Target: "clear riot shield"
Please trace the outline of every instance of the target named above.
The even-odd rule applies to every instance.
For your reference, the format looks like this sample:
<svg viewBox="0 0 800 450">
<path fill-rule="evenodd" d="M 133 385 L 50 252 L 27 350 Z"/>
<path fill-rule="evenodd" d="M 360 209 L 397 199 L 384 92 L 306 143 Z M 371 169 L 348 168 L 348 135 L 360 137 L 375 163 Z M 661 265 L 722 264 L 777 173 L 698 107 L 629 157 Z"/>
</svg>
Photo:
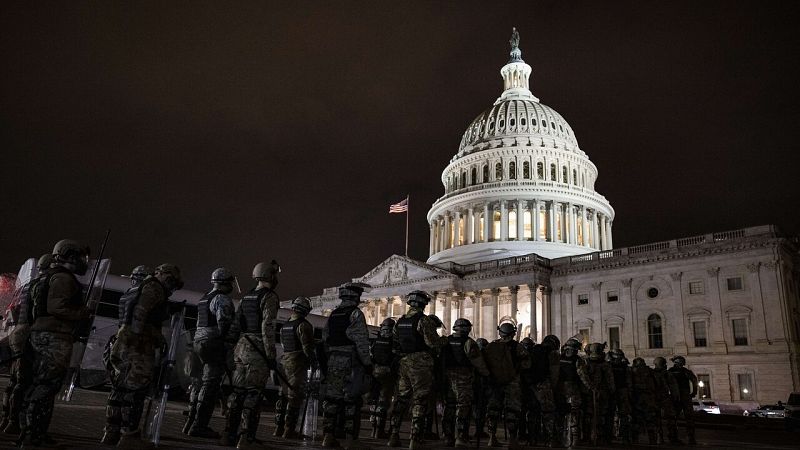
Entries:
<svg viewBox="0 0 800 450">
<path fill-rule="evenodd" d="M 319 369 L 309 369 L 310 375 L 309 381 L 307 388 L 306 399 L 304 403 L 304 413 L 302 418 L 301 433 L 304 439 L 310 439 L 313 443 L 317 438 L 319 407 L 319 400 L 320 376 Z"/>
</svg>

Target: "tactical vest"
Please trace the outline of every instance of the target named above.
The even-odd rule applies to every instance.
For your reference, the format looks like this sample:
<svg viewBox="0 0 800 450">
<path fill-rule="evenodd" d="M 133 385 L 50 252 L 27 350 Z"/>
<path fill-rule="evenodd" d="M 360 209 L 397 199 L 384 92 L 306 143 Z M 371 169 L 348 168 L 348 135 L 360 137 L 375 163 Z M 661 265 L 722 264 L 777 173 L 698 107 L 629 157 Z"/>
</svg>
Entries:
<svg viewBox="0 0 800 450">
<path fill-rule="evenodd" d="M 612 364 L 612 369 L 614 376 L 614 384 L 616 389 L 628 388 L 628 376 L 627 378 L 628 370 L 628 366 L 623 364 Z"/>
<path fill-rule="evenodd" d="M 425 342 L 424 337 L 418 330 L 419 321 L 426 315 L 420 311 L 409 318 L 404 316 L 398 320 L 396 325 L 398 332 L 398 336 L 401 352 L 408 354 L 430 350 Z"/>
<path fill-rule="evenodd" d="M 373 363 L 377 365 L 387 366 L 391 365 L 393 359 L 391 338 L 386 338 L 379 336 L 374 342 L 371 349 Z"/>
<path fill-rule="evenodd" d="M 211 302 L 217 294 L 217 290 L 213 290 L 202 297 L 197 306 L 197 328 L 206 327 L 217 327 L 217 319 L 215 314 L 210 311 L 210 304 Z"/>
<path fill-rule="evenodd" d="M 297 329 L 301 323 L 305 322 L 305 319 L 298 319 L 286 322 L 280 331 L 280 338 L 284 353 L 294 352 L 303 350 L 302 344 L 297 334 Z"/>
<path fill-rule="evenodd" d="M 119 303 L 120 319 L 120 324 L 130 325 L 133 320 L 133 313 L 136 306 L 139 302 L 143 288 L 148 283 L 158 283 L 160 288 L 166 291 L 157 279 L 147 279 L 137 286 L 129 288 L 120 298 Z M 149 312 L 145 322 L 154 326 L 160 327 L 164 321 L 169 318 L 169 308 L 168 301 L 164 300 L 161 305 L 157 305 Z"/>
<path fill-rule="evenodd" d="M 463 367 L 471 367 L 471 363 L 466 353 L 465 344 L 469 338 L 468 336 L 459 336 L 451 335 L 447 337 L 448 344 L 443 351 L 443 361 L 446 368 Z"/>
<path fill-rule="evenodd" d="M 656 393 L 655 379 L 651 368 L 645 367 L 637 367 L 632 369 L 632 374 L 633 386 L 637 392 Z"/>
<path fill-rule="evenodd" d="M 263 319 L 261 305 L 263 297 L 269 292 L 269 288 L 265 287 L 258 289 L 254 289 L 242 298 L 239 308 L 239 325 L 241 333 L 260 333 Z"/>
<path fill-rule="evenodd" d="M 518 342 L 513 340 L 507 341 L 496 340 L 488 344 L 483 353 L 486 362 L 494 382 L 499 385 L 503 385 L 508 383 L 515 379 L 519 365 L 517 350 Z"/>
<path fill-rule="evenodd" d="M 50 283 L 53 276 L 59 273 L 67 273 L 72 277 L 75 283 L 80 285 L 73 273 L 62 267 L 56 266 L 45 271 L 30 288 L 30 300 L 33 307 L 32 315 L 33 321 L 41 317 L 49 316 L 47 309 L 47 305 Z M 83 298 L 81 289 L 78 289 L 73 298 L 68 300 L 68 303 L 76 306 L 81 304 Z"/>
<path fill-rule="evenodd" d="M 668 369 L 675 379 L 677 383 L 679 390 L 680 394 L 685 395 L 689 395 L 691 391 L 691 382 L 689 377 L 687 373 L 689 369 L 673 367 Z"/>
<path fill-rule="evenodd" d="M 566 360 L 562 359 L 559 363 L 559 382 L 579 382 L 579 374 L 578 376 L 576 361 L 574 360 Z"/>
<path fill-rule="evenodd" d="M 350 325 L 350 316 L 357 306 L 346 306 L 334 309 L 328 320 L 328 336 L 326 342 L 329 346 L 343 346 L 354 345 L 354 342 L 347 337 L 346 332 Z"/>
</svg>

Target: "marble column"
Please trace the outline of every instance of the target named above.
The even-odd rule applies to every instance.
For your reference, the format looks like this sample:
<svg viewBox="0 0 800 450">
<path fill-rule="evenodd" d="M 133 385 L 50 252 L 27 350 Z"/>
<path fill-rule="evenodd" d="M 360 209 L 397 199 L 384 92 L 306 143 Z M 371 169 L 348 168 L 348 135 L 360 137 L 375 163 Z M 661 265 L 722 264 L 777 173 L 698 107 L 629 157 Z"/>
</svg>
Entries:
<svg viewBox="0 0 800 450">
<path fill-rule="evenodd" d="M 449 211 L 445 215 L 444 221 L 445 227 L 445 242 L 444 249 L 448 249 L 451 248 L 452 234 L 453 230 L 451 225 L 452 223 L 452 217 Z"/>
<path fill-rule="evenodd" d="M 429 252 L 429 256 L 434 254 L 435 252 L 435 229 L 434 222 L 430 222 L 429 224 L 430 230 L 430 237 Z"/>
<path fill-rule="evenodd" d="M 608 234 L 608 247 L 609 249 L 613 249 L 613 238 L 612 227 L 612 223 L 609 219 L 607 226 Z"/>
<path fill-rule="evenodd" d="M 581 210 L 582 234 L 583 239 L 582 246 L 589 247 L 589 240 L 588 236 L 589 230 L 588 221 L 587 208 L 582 205 L 580 206 Z"/>
<path fill-rule="evenodd" d="M 484 205 L 483 228 L 483 233 L 482 242 L 489 242 L 490 230 L 490 225 L 489 227 L 490 219 L 489 220 L 490 213 L 489 204 L 488 202 Z"/>
<path fill-rule="evenodd" d="M 527 284 L 530 294 L 530 311 L 529 315 L 530 327 L 530 336 L 535 342 L 539 342 L 537 338 L 538 336 L 537 313 L 537 301 L 538 285 L 534 284 Z"/>
<path fill-rule="evenodd" d="M 438 292 L 434 290 L 431 294 L 433 299 L 430 314 L 435 315 L 437 314 Z"/>
<path fill-rule="evenodd" d="M 548 221 L 548 234 L 547 232 L 549 242 L 556 242 L 557 234 L 555 227 L 555 223 L 556 203 L 555 201 L 551 201 L 549 206 Z"/>
<path fill-rule="evenodd" d="M 445 292 L 445 296 L 444 309 L 441 317 L 442 321 L 445 325 L 447 333 L 449 331 L 451 322 L 451 318 L 452 302 L 451 304 L 452 296 L 452 292 Z"/>
<path fill-rule="evenodd" d="M 677 301 L 674 304 L 674 316 L 680 320 L 676 320 L 674 353 L 677 355 L 684 355 L 688 353 L 686 323 L 684 312 L 684 303 L 682 286 L 681 284 L 682 272 L 676 272 L 670 274 L 672 282 L 671 287 Z"/>
<path fill-rule="evenodd" d="M 486 226 L 485 226 L 487 238 L 487 242 L 494 241 L 494 219 L 495 205 L 491 204 L 488 210 L 488 213 L 486 221 Z"/>
<path fill-rule="evenodd" d="M 518 296 L 519 286 L 513 285 L 515 286 L 509 286 L 509 290 L 511 294 L 511 316 L 516 322 L 518 313 Z"/>
<path fill-rule="evenodd" d="M 539 200 L 533 200 L 532 219 L 533 240 L 536 241 L 540 240 L 540 221 Z"/>
<path fill-rule="evenodd" d="M 461 229 L 460 225 L 461 219 L 461 214 L 460 210 L 456 209 L 454 213 L 453 247 L 456 247 L 460 245 L 461 235 Z"/>
<path fill-rule="evenodd" d="M 550 320 L 551 322 L 550 314 L 550 310 L 551 294 L 552 290 L 550 287 L 544 286 L 542 289 L 542 334 L 547 335 L 551 333 Z"/>
<path fill-rule="evenodd" d="M 492 333 L 494 333 L 489 336 L 497 337 L 496 329 L 498 325 L 499 319 L 499 295 L 502 289 L 498 288 L 494 288 L 490 290 L 491 294 L 491 316 L 490 321 L 491 327 L 490 329 Z M 494 339 L 490 339 L 490 343 L 491 341 Z"/>
<path fill-rule="evenodd" d="M 712 267 L 707 269 L 708 274 L 707 283 L 710 291 L 707 298 L 712 301 L 708 304 L 712 310 L 710 321 L 710 326 L 711 348 L 716 353 L 727 353 L 727 344 L 724 335 L 722 308 L 721 291 L 719 275 L 720 267 Z"/>
<path fill-rule="evenodd" d="M 750 274 L 750 285 L 754 294 L 753 303 L 753 317 L 751 330 L 755 346 L 756 345 L 770 344 L 769 335 L 767 328 L 767 320 L 765 314 L 765 309 L 763 292 L 760 274 L 761 262 L 755 262 L 746 265 L 747 269 Z M 763 327 L 756 327 L 755 324 L 763 323 Z"/>
<path fill-rule="evenodd" d="M 525 240 L 524 231 L 524 212 L 525 214 L 524 200 L 518 199 L 516 204 L 517 224 L 517 240 L 521 241 Z"/>
<path fill-rule="evenodd" d="M 445 242 L 446 235 L 444 223 L 445 224 L 444 216 L 440 216 L 439 223 L 439 251 L 443 251 L 446 247 Z"/>
<path fill-rule="evenodd" d="M 570 244 L 577 245 L 577 214 L 574 205 L 570 204 L 569 203 L 570 226 Z"/>
<path fill-rule="evenodd" d="M 501 200 L 500 203 L 501 220 L 500 223 L 501 230 L 500 231 L 500 238 L 503 242 L 508 240 L 508 206 L 506 200 Z"/>
<path fill-rule="evenodd" d="M 465 221 L 465 231 L 464 244 L 472 244 L 474 241 L 474 210 L 471 205 L 467 210 L 467 215 Z"/>
</svg>

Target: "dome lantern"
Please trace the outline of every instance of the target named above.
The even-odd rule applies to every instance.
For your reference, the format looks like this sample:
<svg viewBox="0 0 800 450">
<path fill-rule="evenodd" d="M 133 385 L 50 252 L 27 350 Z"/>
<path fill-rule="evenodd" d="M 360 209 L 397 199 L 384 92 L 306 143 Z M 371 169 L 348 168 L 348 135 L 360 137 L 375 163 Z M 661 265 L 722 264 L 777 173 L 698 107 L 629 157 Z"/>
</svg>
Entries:
<svg viewBox="0 0 800 450">
<path fill-rule="evenodd" d="M 538 102 L 538 98 L 535 97 L 530 90 L 529 80 L 532 72 L 531 66 L 525 63 L 522 57 L 522 53 L 519 47 L 519 34 L 516 28 L 512 28 L 512 36 L 509 42 L 511 47 L 510 56 L 508 63 L 502 67 L 500 72 L 504 82 L 504 90 L 501 96 L 497 100 L 495 104 L 508 100 L 530 100 Z"/>
</svg>

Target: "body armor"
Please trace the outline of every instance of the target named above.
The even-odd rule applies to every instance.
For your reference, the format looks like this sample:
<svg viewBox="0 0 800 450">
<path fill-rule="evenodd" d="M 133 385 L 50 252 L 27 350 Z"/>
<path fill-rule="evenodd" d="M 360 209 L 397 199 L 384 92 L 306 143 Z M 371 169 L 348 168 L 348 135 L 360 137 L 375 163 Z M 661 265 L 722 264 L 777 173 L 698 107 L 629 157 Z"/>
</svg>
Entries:
<svg viewBox="0 0 800 450">
<path fill-rule="evenodd" d="M 617 389 L 621 389 L 628 388 L 629 367 L 624 364 L 611 364 L 614 376 L 614 384 Z"/>
<path fill-rule="evenodd" d="M 443 360 L 446 368 L 463 367 L 471 367 L 471 363 L 466 353 L 464 346 L 469 337 L 467 336 L 456 336 L 452 335 L 448 337 L 448 344 L 443 351 Z"/>
<path fill-rule="evenodd" d="M 351 325 L 350 320 L 351 313 L 358 307 L 354 306 L 346 306 L 348 307 L 337 308 L 330 314 L 328 321 L 329 334 L 326 343 L 330 346 L 343 346 L 354 345 L 354 342 L 349 339 L 346 334 L 346 330 Z"/>
<path fill-rule="evenodd" d="M 216 315 L 211 313 L 210 308 L 210 304 L 213 299 L 217 295 L 217 291 L 212 291 L 202 297 L 197 306 L 197 327 L 217 327 L 217 322 Z"/>
<path fill-rule="evenodd" d="M 559 363 L 559 383 L 578 383 L 580 382 L 577 370 L 576 360 L 577 358 L 572 359 L 561 359 Z"/>
<path fill-rule="evenodd" d="M 682 368 L 673 367 L 668 369 L 669 373 L 673 375 L 678 386 L 680 395 L 683 397 L 687 397 L 690 395 L 692 383 L 689 375 L 688 374 L 688 369 Z"/>
<path fill-rule="evenodd" d="M 79 284 L 73 273 L 62 267 L 56 266 L 46 271 L 43 275 L 36 279 L 36 282 L 30 287 L 30 301 L 33 308 L 32 317 L 34 321 L 40 317 L 45 317 L 50 315 L 47 311 L 47 305 L 50 282 L 53 275 L 60 273 L 66 273 L 73 277 L 75 283 Z M 78 305 L 82 303 L 82 292 L 79 290 L 72 299 L 69 300 L 69 304 Z"/>
<path fill-rule="evenodd" d="M 261 333 L 261 327 L 263 319 L 263 315 L 261 306 L 264 296 L 268 293 L 269 289 L 265 287 L 253 290 L 242 298 L 239 309 L 240 329 L 241 333 Z"/>
<path fill-rule="evenodd" d="M 422 335 L 418 330 L 419 321 L 426 315 L 420 312 L 409 318 L 404 316 L 397 321 L 397 326 L 399 342 L 401 351 L 406 354 L 430 350 L 426 344 Z"/>
<path fill-rule="evenodd" d="M 142 289 L 146 283 L 160 283 L 154 278 L 150 278 L 137 287 L 128 289 L 120 298 L 119 302 L 120 320 L 120 325 L 124 324 L 131 325 L 133 320 L 133 312 L 140 299 Z M 158 305 L 151 310 L 146 319 L 146 323 L 157 327 L 161 327 L 162 323 L 169 318 L 169 306 L 167 301 L 164 301 L 162 305 Z"/>
<path fill-rule="evenodd" d="M 280 331 L 280 338 L 284 353 L 289 353 L 303 350 L 303 347 L 297 335 L 297 329 L 300 324 L 306 320 L 304 319 L 298 319 L 286 322 Z"/>
<path fill-rule="evenodd" d="M 390 366 L 392 363 L 393 358 L 392 349 L 392 343 L 390 338 L 378 337 L 374 342 L 371 349 L 372 359 L 375 365 Z"/>
</svg>

